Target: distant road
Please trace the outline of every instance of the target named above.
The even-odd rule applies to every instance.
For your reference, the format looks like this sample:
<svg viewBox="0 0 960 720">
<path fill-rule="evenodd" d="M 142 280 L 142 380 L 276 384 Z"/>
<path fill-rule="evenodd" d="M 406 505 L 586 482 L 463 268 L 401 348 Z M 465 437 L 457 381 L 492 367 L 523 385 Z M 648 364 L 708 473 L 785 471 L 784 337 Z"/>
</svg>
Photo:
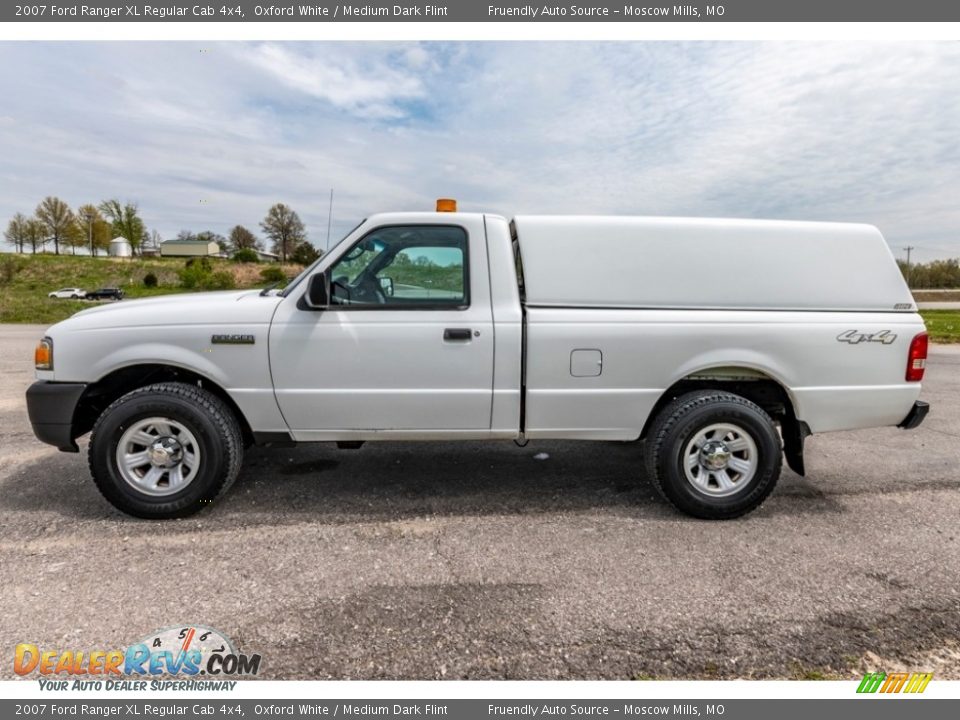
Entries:
<svg viewBox="0 0 960 720">
<path fill-rule="evenodd" d="M 919 309 L 934 310 L 934 309 L 943 310 L 960 310 L 960 301 L 945 301 L 943 302 L 918 302 L 917 304 Z"/>
</svg>

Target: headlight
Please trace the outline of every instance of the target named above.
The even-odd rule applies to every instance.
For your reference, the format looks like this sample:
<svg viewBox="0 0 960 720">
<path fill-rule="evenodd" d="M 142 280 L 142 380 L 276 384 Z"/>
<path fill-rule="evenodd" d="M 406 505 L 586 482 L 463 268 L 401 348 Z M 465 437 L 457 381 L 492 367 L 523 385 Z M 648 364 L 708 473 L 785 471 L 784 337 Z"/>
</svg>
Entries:
<svg viewBox="0 0 960 720">
<path fill-rule="evenodd" d="M 53 370 L 53 342 L 51 338 L 45 337 L 40 341 L 35 350 L 35 368 L 38 370 Z"/>
</svg>

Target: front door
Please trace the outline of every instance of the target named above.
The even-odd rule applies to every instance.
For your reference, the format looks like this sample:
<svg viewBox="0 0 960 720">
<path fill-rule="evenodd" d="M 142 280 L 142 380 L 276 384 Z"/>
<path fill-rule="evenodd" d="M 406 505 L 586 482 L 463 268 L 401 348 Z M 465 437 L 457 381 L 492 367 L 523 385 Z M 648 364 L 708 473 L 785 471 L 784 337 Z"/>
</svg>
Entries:
<svg viewBox="0 0 960 720">
<path fill-rule="evenodd" d="M 302 283 L 279 307 L 270 331 L 271 368 L 279 407 L 297 440 L 390 434 L 431 437 L 448 434 L 473 434 L 490 429 L 494 339 L 483 226 L 481 217 L 475 222 L 380 226 L 367 232 L 329 264 L 331 306 L 319 312 L 306 309 L 297 302 L 307 283 Z"/>
</svg>

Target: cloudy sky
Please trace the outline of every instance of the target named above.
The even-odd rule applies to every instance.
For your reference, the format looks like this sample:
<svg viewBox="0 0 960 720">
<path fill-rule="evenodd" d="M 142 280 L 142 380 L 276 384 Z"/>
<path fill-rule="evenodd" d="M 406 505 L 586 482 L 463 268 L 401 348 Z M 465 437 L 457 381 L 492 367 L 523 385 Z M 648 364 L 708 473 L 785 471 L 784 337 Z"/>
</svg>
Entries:
<svg viewBox="0 0 960 720">
<path fill-rule="evenodd" d="M 0 51 L 0 224 L 17 211 L 29 212 L 48 194 L 58 195 L 74 206 L 111 197 L 138 202 L 148 227 L 169 238 L 182 229 L 226 232 L 237 223 L 255 230 L 270 204 L 283 200 L 299 212 L 315 245 L 325 245 L 329 188 L 335 187 L 334 240 L 365 215 L 382 210 L 430 209 L 436 196 L 457 197 L 463 209 L 513 213 L 599 213 L 752 217 L 864 221 L 879 225 L 896 251 L 915 244 L 919 260 L 960 255 L 960 44 L 793 43 L 208 43 L 5 43 Z"/>
</svg>

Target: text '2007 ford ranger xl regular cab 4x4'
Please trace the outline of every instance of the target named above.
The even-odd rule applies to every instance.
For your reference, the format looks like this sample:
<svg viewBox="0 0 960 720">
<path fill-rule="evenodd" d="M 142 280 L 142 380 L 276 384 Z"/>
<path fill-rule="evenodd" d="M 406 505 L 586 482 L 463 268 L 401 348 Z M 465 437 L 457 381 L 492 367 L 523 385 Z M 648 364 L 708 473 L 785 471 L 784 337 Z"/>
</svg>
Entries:
<svg viewBox="0 0 960 720">
<path fill-rule="evenodd" d="M 77 451 L 76 438 L 91 431 L 88 465 L 103 496 L 128 514 L 154 518 L 183 516 L 202 508 L 228 489 L 240 468 L 245 445 L 333 441 L 349 446 L 372 440 L 642 440 L 646 469 L 625 467 L 625 474 L 644 473 L 669 503 L 700 518 L 733 518 L 758 506 L 775 487 L 783 459 L 802 475 L 804 438 L 812 433 L 880 426 L 916 427 L 929 408 L 918 400 L 927 351 L 925 328 L 885 240 L 875 227 L 854 224 L 626 217 L 503 217 L 455 212 L 376 214 L 281 291 L 247 291 L 173 296 L 92 308 L 51 327 L 35 352 L 38 381 L 26 393 L 35 435 L 65 451 Z"/>
</svg>

